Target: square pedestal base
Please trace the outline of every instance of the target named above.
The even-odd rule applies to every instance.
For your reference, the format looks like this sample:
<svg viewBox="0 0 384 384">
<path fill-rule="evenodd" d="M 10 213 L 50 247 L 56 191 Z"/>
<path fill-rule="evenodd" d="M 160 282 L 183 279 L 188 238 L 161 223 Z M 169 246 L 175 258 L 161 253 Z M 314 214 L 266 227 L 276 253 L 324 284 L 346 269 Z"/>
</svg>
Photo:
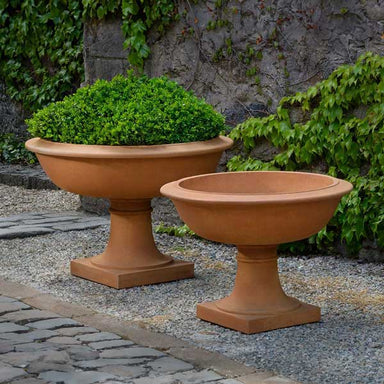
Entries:
<svg viewBox="0 0 384 384">
<path fill-rule="evenodd" d="M 118 289 L 151 284 L 166 282 L 194 277 L 194 263 L 176 260 L 165 266 L 151 269 L 121 270 L 101 268 L 96 266 L 91 263 L 90 258 L 71 260 L 71 274 L 92 281 Z"/>
<path fill-rule="evenodd" d="M 219 309 L 214 302 L 209 302 L 205 303 L 197 304 L 197 317 L 203 320 L 248 334 L 256 333 L 303 324 L 321 321 L 320 320 L 321 316 L 320 308 L 309 304 L 301 303 L 300 307 L 292 311 L 274 315 L 245 315 L 225 312 Z"/>
</svg>

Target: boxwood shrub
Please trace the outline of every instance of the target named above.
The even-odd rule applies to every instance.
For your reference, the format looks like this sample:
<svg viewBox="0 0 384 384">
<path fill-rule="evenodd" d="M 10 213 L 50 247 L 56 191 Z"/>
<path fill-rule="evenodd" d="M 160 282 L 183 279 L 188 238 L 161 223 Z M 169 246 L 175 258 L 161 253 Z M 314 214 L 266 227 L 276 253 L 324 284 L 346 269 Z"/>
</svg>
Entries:
<svg viewBox="0 0 384 384">
<path fill-rule="evenodd" d="M 56 102 L 37 112 L 27 122 L 30 133 L 34 136 L 57 142 L 80 144 L 118 145 L 151 145 L 169 143 L 176 143 L 208 140 L 218 136 L 225 127 L 224 117 L 214 110 L 212 106 L 208 104 L 166 77 L 152 78 L 145 76 L 136 76 L 130 71 L 126 76 L 118 75 L 110 81 L 98 80 L 95 84 L 78 89 L 73 95 L 65 97 L 63 101 Z"/>
</svg>

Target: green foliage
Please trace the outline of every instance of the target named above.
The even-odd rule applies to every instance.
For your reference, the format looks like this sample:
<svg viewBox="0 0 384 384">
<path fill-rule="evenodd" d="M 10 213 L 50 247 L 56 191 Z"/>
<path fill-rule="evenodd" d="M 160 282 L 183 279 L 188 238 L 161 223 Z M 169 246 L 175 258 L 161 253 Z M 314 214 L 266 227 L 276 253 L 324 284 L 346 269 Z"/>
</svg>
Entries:
<svg viewBox="0 0 384 384">
<path fill-rule="evenodd" d="M 177 15 L 174 1 L 170 0 L 151 1 L 147 0 L 84 0 L 80 1 L 68 0 L 54 0 L 50 1 L 36 0 L 29 1 L 15 0 L 0 0 L 0 73 L 0 77 L 5 81 L 7 92 L 13 100 L 22 103 L 25 109 L 35 111 L 56 100 L 60 100 L 79 86 L 83 78 L 83 60 L 82 56 L 83 34 L 83 22 L 85 18 L 103 18 L 110 14 L 119 14 L 122 18 L 122 28 L 125 38 L 124 46 L 128 51 L 128 58 L 131 64 L 139 68 L 143 67 L 143 61 L 150 53 L 146 35 L 149 30 L 155 28 L 161 32 Z"/>
<path fill-rule="evenodd" d="M 346 179 L 354 185 L 354 190 L 342 199 L 336 214 L 327 227 L 311 238 L 307 244 L 318 249 L 332 244 L 341 239 L 352 253 L 360 250 L 364 238 L 376 241 L 380 247 L 384 247 L 384 152 L 383 148 L 384 136 L 384 58 L 368 52 L 360 57 L 354 65 L 344 65 L 335 70 L 327 79 L 311 87 L 306 92 L 282 98 L 275 114 L 262 118 L 252 118 L 236 127 L 231 134 L 232 139 L 241 140 L 247 149 L 252 149 L 255 145 L 255 139 L 262 137 L 266 138 L 276 147 L 280 148 L 280 152 L 269 162 L 236 156 L 229 161 L 228 168 L 233 171 L 250 170 L 314 170 L 319 163 L 323 162 L 329 175 Z M 292 118 L 293 110 L 299 111 L 306 116 L 303 122 L 294 122 Z"/>
<path fill-rule="evenodd" d="M 127 77 L 120 75 L 116 76 L 112 81 L 99 80 L 93 85 L 78 89 L 76 93 L 37 112 L 27 122 L 31 135 L 40 137 L 53 141 L 80 144 L 123 145 L 145 145 L 199 141 L 208 140 L 218 136 L 221 131 L 225 128 L 223 116 L 218 113 L 208 104 L 166 77 L 150 78 L 143 76 L 137 77 L 130 70 Z"/>
<path fill-rule="evenodd" d="M 140 68 L 143 66 L 143 60 L 149 56 L 150 49 L 147 43 L 147 33 L 151 28 L 156 27 L 157 31 L 163 32 L 166 26 L 170 24 L 175 18 L 177 14 L 174 0 L 160 0 L 156 1 L 146 0 L 82 0 L 84 8 L 84 16 L 86 17 L 103 19 L 107 14 L 119 12 L 123 19 L 122 28 L 125 37 L 124 48 L 129 49 L 128 58 L 131 64 Z"/>
<path fill-rule="evenodd" d="M 0 76 L 5 82 L 7 91 L 12 99 L 23 104 L 26 109 L 36 110 L 72 91 L 79 85 L 83 75 L 82 60 L 82 7 L 80 1 L 62 0 L 47 1 L 39 0 L 30 1 L 12 0 L 0 0 L 0 68 Z"/>
<path fill-rule="evenodd" d="M 159 224 L 159 225 L 155 227 L 155 233 L 163 234 L 167 234 L 171 236 L 182 237 L 187 236 L 198 237 L 186 224 L 179 226 L 167 226 L 162 223 Z"/>
<path fill-rule="evenodd" d="M 15 135 L 11 134 L 2 134 L 0 137 L 0 162 L 8 163 L 12 163 L 33 164 L 37 162 L 35 155 L 31 152 L 25 149 L 24 140 L 17 139 Z"/>
</svg>

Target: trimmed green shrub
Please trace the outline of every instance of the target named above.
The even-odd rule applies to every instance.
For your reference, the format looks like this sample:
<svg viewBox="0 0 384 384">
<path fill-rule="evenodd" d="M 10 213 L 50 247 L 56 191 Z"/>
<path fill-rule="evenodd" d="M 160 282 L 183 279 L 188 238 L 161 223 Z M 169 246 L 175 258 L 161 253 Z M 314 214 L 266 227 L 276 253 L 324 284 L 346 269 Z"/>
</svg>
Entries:
<svg viewBox="0 0 384 384">
<path fill-rule="evenodd" d="M 242 141 L 247 150 L 255 146 L 255 138 L 264 137 L 281 151 L 268 163 L 255 158 L 236 156 L 229 161 L 228 168 L 232 171 L 257 170 L 314 170 L 320 163 L 324 171 L 330 175 L 348 180 L 354 185 L 354 190 L 342 199 L 336 214 L 327 227 L 304 243 L 295 244 L 291 249 L 300 251 L 327 248 L 340 241 L 344 242 L 351 253 L 359 251 L 365 239 L 373 241 L 384 248 L 384 58 L 369 52 L 360 57 L 354 65 L 344 65 L 335 70 L 328 78 L 311 87 L 305 92 L 282 98 L 275 114 L 262 118 L 252 118 L 237 126 L 230 135 L 233 139 Z M 291 118 L 293 109 L 300 110 L 304 117 L 303 122 L 296 122 Z"/>
<path fill-rule="evenodd" d="M 99 80 L 93 85 L 80 88 L 72 95 L 65 97 L 63 101 L 56 102 L 37 112 L 27 122 L 30 133 L 34 136 L 57 142 L 80 144 L 121 145 L 149 145 L 201 141 L 208 140 L 218 136 L 221 131 L 225 129 L 224 117 L 214 110 L 212 106 L 208 104 L 166 77 L 150 78 L 143 76 L 135 76 L 131 70 L 126 77 L 119 75 L 110 81 Z"/>
</svg>

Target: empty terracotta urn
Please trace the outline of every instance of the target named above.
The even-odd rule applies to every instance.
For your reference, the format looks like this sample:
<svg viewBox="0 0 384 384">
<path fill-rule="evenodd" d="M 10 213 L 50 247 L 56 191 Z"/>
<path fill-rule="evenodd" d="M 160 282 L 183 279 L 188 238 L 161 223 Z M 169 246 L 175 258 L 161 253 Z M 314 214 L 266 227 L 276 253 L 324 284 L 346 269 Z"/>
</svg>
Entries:
<svg viewBox="0 0 384 384">
<path fill-rule="evenodd" d="M 320 317 L 320 308 L 300 301 L 285 294 L 280 284 L 277 265 L 277 245 L 306 238 L 316 233 L 326 225 L 333 215 L 341 197 L 352 189 L 352 185 L 348 182 L 324 175 L 298 172 L 231 172 L 193 176 L 166 184 L 161 189 L 162 194 L 172 199 L 182 220 L 195 232 L 202 237 L 213 241 L 237 245 L 237 272 L 233 291 L 229 296 L 217 301 L 197 304 L 197 316 L 204 320 L 246 333 L 253 333 L 319 321 Z"/>
<path fill-rule="evenodd" d="M 71 274 L 116 288 L 122 288 L 171 281 L 195 276 L 193 263 L 177 260 L 158 251 L 154 242 L 151 223 L 151 199 L 160 195 L 160 187 L 165 183 L 187 176 L 214 171 L 224 150 L 230 147 L 233 143 L 231 139 L 221 136 L 211 140 L 199 142 L 143 146 L 113 146 L 72 144 L 52 142 L 38 138 L 29 139 L 26 144 L 27 149 L 36 153 L 42 167 L 54 183 L 62 189 L 81 195 L 106 198 L 110 200 L 111 225 L 109 242 L 104 252 L 95 256 L 71 261 Z"/>
</svg>

